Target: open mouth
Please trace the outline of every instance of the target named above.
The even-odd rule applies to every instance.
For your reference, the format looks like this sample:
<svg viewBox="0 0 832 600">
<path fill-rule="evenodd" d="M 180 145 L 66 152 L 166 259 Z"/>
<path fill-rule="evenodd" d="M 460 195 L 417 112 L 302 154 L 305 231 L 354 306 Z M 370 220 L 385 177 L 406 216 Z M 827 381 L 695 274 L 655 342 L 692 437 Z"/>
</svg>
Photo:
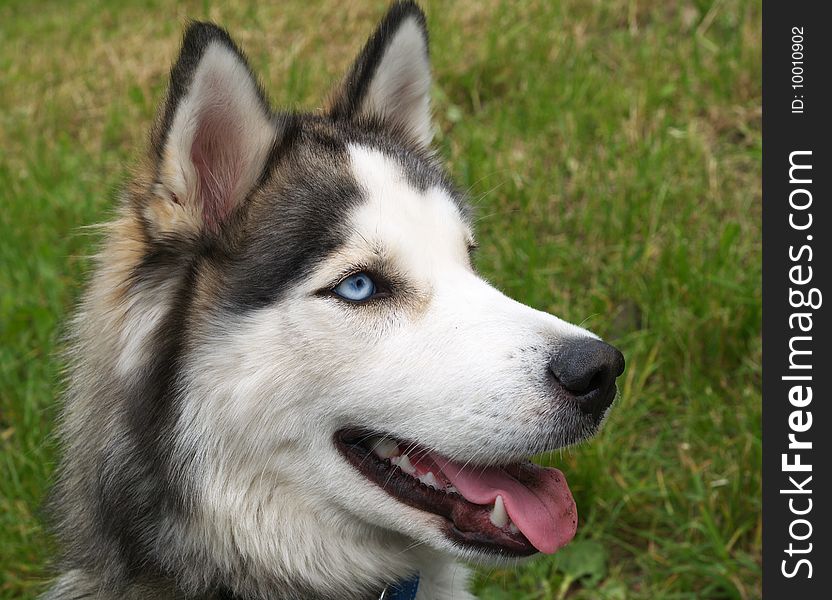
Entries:
<svg viewBox="0 0 832 600">
<path fill-rule="evenodd" d="M 527 556 L 537 552 L 552 553 L 567 544 L 574 536 L 577 526 L 577 510 L 564 476 L 558 469 L 541 467 L 528 461 L 497 467 L 485 467 L 469 464 L 460 464 L 417 445 L 387 436 L 354 429 L 345 429 L 335 433 L 335 445 L 350 463 L 369 480 L 379 486 L 392 497 L 409 506 L 445 518 L 445 535 L 462 546 L 488 553 L 509 557 Z"/>
</svg>

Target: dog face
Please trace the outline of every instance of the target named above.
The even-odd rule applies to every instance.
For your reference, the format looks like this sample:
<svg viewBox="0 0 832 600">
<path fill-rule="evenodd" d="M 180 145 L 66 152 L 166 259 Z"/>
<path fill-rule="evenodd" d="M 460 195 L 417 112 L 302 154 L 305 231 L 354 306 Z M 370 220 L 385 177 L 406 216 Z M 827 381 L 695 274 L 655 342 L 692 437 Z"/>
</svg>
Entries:
<svg viewBox="0 0 832 600">
<path fill-rule="evenodd" d="M 574 535 L 577 516 L 562 473 L 528 464 L 526 457 L 581 441 L 596 432 L 611 405 L 623 363 L 620 353 L 585 330 L 508 298 L 478 276 L 469 259 L 475 236 L 464 196 L 450 183 L 430 150 L 430 72 L 424 16 L 413 4 L 401 3 L 392 8 L 321 115 L 273 113 L 240 52 L 223 30 L 201 23 L 189 27 L 152 140 L 152 176 L 134 183 L 123 227 L 132 242 L 101 262 L 123 260 L 128 266 L 102 268 L 87 306 L 118 302 L 119 334 L 105 344 L 108 363 L 119 380 L 145 392 L 125 401 L 126 423 L 112 454 L 162 465 L 164 484 L 149 487 L 188 508 L 175 527 L 177 541 L 159 562 L 178 565 L 176 554 L 201 555 L 214 571 L 251 571 L 251 588 L 279 578 L 332 589 L 361 571 L 369 582 L 408 571 L 407 548 L 417 544 L 478 561 L 556 551 Z M 106 291 L 114 273 L 129 273 L 116 301 Z M 140 486 L 139 475 L 122 485 Z M 170 514 L 155 514 L 154 519 L 175 520 Z"/>
</svg>

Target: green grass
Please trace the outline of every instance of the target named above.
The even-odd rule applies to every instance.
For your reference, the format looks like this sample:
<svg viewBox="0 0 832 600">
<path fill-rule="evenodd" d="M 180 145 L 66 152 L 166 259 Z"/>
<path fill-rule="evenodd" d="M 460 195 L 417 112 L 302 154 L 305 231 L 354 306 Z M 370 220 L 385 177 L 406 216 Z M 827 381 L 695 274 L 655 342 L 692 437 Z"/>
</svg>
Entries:
<svg viewBox="0 0 832 600">
<path fill-rule="evenodd" d="M 653 0 L 468 2 L 427 2 L 436 79 L 435 110 L 441 133 L 437 143 L 458 183 L 470 190 L 479 210 L 480 267 L 486 276 L 517 299 L 587 326 L 618 344 L 627 358 L 621 401 L 597 440 L 546 459 L 566 470 L 582 518 L 576 542 L 560 555 L 531 562 L 517 570 L 484 570 L 475 582 L 482 598 L 755 598 L 760 596 L 761 339 L 760 1 L 742 0 L 669 2 Z M 52 546 L 37 514 L 56 458 L 51 434 L 59 389 L 61 327 L 82 286 L 88 255 L 96 239 L 81 228 L 105 219 L 148 130 L 186 16 L 213 19 L 228 27 L 246 49 L 276 103 L 317 107 L 383 11 L 385 2 L 224 2 L 224 8 L 160 0 L 28 3 L 20 0 L 0 4 L 0 447 L 0 598 L 32 598 L 43 587 Z"/>
</svg>

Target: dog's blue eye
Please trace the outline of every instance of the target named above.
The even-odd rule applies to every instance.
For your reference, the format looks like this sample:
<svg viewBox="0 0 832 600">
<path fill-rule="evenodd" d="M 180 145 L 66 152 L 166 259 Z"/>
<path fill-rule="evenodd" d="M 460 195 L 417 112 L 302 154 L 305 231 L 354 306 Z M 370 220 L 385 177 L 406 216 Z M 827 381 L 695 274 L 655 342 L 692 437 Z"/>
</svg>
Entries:
<svg viewBox="0 0 832 600">
<path fill-rule="evenodd" d="M 372 297 L 376 292 L 376 286 L 374 282 L 367 273 L 361 272 L 352 275 L 341 281 L 333 290 L 335 294 L 347 300 L 358 302 L 364 301 Z"/>
</svg>

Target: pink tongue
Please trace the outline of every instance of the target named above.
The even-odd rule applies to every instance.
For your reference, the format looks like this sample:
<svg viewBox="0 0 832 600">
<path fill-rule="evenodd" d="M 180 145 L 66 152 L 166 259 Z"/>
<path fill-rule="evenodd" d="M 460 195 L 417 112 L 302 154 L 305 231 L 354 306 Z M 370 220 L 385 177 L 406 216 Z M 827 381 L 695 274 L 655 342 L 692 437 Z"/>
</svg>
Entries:
<svg viewBox="0 0 832 600">
<path fill-rule="evenodd" d="M 469 502 L 481 505 L 492 505 L 498 495 L 502 495 L 509 518 L 537 550 L 544 553 L 553 553 L 565 545 L 574 537 L 577 526 L 577 513 L 575 503 L 563 474 L 558 469 L 533 466 L 536 482 L 530 487 L 522 483 L 501 468 L 466 468 L 439 455 L 430 455 L 447 478 Z"/>
</svg>

